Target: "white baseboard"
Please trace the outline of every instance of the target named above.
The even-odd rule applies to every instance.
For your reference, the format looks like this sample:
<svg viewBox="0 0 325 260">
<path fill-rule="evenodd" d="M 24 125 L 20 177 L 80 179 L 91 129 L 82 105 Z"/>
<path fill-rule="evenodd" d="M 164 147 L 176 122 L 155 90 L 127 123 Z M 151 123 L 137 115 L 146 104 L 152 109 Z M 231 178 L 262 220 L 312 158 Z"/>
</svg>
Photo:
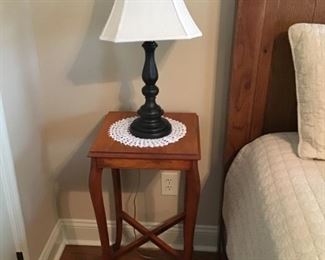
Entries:
<svg viewBox="0 0 325 260">
<path fill-rule="evenodd" d="M 59 260 L 65 245 L 80 245 L 99 246 L 100 244 L 96 221 L 95 220 L 73 219 L 63 219 L 59 220 L 52 233 L 45 247 L 39 260 Z M 213 226 L 197 225 L 195 231 L 194 250 L 198 251 L 213 252 L 217 252 L 217 246 L 218 230 L 217 226 Z M 161 235 L 160 237 L 174 248 L 179 249 L 183 248 L 182 230 L 182 225 L 176 225 Z M 134 236 L 132 227 L 126 224 L 123 226 L 123 239 L 122 243 L 128 243 L 133 240 Z M 109 220 L 108 225 L 111 241 L 114 242 L 115 230 L 115 223 L 110 221 Z M 151 229 L 158 225 L 157 223 L 141 223 L 149 229 Z M 148 248 L 156 248 L 156 246 L 150 242 L 149 242 L 142 246 Z"/>
<path fill-rule="evenodd" d="M 65 238 L 64 231 L 62 227 L 62 221 L 58 220 L 57 224 L 54 227 L 46 244 L 45 245 L 43 250 L 39 258 L 39 260 L 59 260 L 63 252 L 64 248 L 66 244 Z"/>
</svg>

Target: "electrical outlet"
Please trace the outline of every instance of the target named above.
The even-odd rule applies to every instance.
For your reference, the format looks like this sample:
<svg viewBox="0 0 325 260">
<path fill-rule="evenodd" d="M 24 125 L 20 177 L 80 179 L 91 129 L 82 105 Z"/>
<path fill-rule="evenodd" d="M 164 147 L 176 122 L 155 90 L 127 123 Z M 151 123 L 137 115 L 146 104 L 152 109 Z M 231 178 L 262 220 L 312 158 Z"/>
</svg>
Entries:
<svg viewBox="0 0 325 260">
<path fill-rule="evenodd" d="M 179 187 L 179 183 L 180 175 L 179 171 L 162 171 L 161 174 L 161 181 L 162 195 L 174 195 L 174 196 L 178 194 Z"/>
</svg>

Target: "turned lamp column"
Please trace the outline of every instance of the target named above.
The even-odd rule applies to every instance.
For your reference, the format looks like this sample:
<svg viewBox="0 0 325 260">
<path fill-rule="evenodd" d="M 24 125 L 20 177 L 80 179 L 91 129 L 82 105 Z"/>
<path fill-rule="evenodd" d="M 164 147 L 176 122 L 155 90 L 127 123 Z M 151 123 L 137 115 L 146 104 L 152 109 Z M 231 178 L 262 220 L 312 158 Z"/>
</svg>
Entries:
<svg viewBox="0 0 325 260">
<path fill-rule="evenodd" d="M 142 44 L 145 51 L 145 63 L 143 68 L 142 77 L 143 81 L 145 82 L 145 86 L 142 88 L 142 92 L 145 97 L 145 103 L 140 108 L 137 112 L 139 116 L 130 126 L 130 131 L 134 136 L 142 138 L 160 138 L 169 134 L 170 134 L 172 129 L 170 123 L 164 118 L 161 116 L 165 113 L 161 108 L 156 102 L 156 96 L 158 95 L 159 91 L 158 87 L 154 84 L 158 81 L 158 73 L 155 61 L 155 50 L 158 45 L 155 41 L 147 41 Z"/>
</svg>

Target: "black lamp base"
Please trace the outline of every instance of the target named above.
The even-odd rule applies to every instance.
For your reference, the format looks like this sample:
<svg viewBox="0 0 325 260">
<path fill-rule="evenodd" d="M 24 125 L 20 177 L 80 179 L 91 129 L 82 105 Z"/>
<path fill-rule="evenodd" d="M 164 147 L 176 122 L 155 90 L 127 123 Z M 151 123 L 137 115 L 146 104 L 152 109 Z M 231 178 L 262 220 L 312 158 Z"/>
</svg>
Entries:
<svg viewBox="0 0 325 260">
<path fill-rule="evenodd" d="M 139 117 L 140 118 L 135 119 L 130 126 L 130 130 L 131 134 L 139 138 L 152 139 L 160 138 L 170 134 L 172 129 L 171 124 L 166 119 L 161 117 L 159 120 L 147 120 L 143 118 Z"/>
<path fill-rule="evenodd" d="M 156 102 L 156 96 L 158 95 L 159 89 L 155 84 L 158 79 L 158 73 L 155 61 L 154 54 L 156 47 L 158 46 L 156 42 L 152 41 L 147 41 L 142 44 L 145 51 L 145 63 L 143 68 L 142 77 L 143 81 L 145 82 L 145 86 L 142 88 L 142 92 L 145 97 L 145 102 L 140 108 L 137 112 L 139 116 L 130 126 L 130 133 L 135 136 L 140 138 L 151 139 L 161 138 L 170 134 L 172 129 L 171 125 L 166 119 L 162 117 L 164 112 L 161 108 Z"/>
</svg>

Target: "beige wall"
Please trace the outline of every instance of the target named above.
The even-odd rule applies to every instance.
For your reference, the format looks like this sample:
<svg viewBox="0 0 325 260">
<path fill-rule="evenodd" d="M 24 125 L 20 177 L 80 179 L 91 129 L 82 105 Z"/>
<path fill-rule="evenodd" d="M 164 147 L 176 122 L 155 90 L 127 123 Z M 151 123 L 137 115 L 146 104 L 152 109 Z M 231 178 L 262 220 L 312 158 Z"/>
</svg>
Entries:
<svg viewBox="0 0 325 260">
<path fill-rule="evenodd" d="M 41 99 L 41 110 L 45 114 L 44 129 L 46 160 L 53 178 L 57 181 L 59 192 L 58 205 L 60 218 L 94 218 L 87 185 L 89 162 L 87 158 L 87 150 L 104 115 L 110 110 L 135 110 L 143 101 L 140 89 L 143 85 L 140 76 L 143 64 L 143 52 L 140 43 L 116 44 L 100 41 L 98 37 L 105 23 L 112 6 L 112 1 L 97 0 L 79 1 L 70 0 L 62 1 L 33 1 L 33 23 L 39 60 L 42 86 Z M 225 113 L 225 101 L 229 62 L 234 8 L 234 0 L 190 0 L 186 3 L 192 15 L 203 33 L 204 37 L 188 41 L 160 42 L 157 51 L 157 63 L 160 75 L 158 83 L 160 90 L 158 101 L 166 111 L 177 111 L 196 112 L 200 117 L 202 156 L 200 167 L 202 186 L 202 193 L 198 224 L 217 225 L 220 179 L 220 164 L 222 153 L 222 141 Z M 147 221 L 158 221 L 178 210 L 180 204 L 177 197 L 160 196 L 160 176 L 155 172 L 146 172 L 142 171 L 138 199 L 138 209 L 139 219 Z M 131 211 L 130 193 L 137 189 L 137 174 L 125 174 L 123 178 L 126 203 Z M 106 176 L 105 198 L 109 201 L 111 197 L 108 191 L 110 186 L 110 176 Z"/>
<path fill-rule="evenodd" d="M 42 121 L 42 109 L 40 106 L 40 95 L 42 87 L 40 84 L 40 79 L 37 56 L 31 20 L 31 12 L 27 1 L 0 1 L 0 54 L 1 69 L 0 80 L 0 91 L 3 97 L 4 107 L 16 174 L 22 207 L 27 236 L 28 244 L 32 260 L 37 260 L 57 220 L 57 214 L 54 191 L 53 180 L 47 171 L 43 158 Z"/>
</svg>

